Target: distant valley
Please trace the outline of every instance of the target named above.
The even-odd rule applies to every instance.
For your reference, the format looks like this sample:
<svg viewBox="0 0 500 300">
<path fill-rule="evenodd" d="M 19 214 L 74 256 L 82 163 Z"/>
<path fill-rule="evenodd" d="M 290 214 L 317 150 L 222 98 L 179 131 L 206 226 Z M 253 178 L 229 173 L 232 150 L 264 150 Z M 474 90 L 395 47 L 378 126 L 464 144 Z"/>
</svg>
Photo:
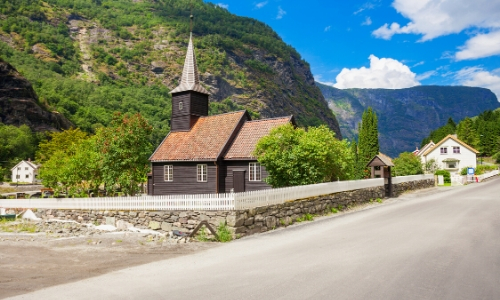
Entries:
<svg viewBox="0 0 500 300">
<path fill-rule="evenodd" d="M 452 86 L 419 86 L 410 88 L 393 90 L 385 89 L 340 89 L 317 83 L 325 98 L 339 121 L 342 134 L 345 138 L 352 139 L 357 135 L 357 128 L 364 110 L 371 106 L 378 115 L 379 135 L 381 151 L 393 157 L 404 151 L 413 151 L 432 130 L 444 125 L 449 118 L 458 121 L 466 117 L 473 117 L 486 110 L 492 110 L 500 107 L 497 97 L 488 89 L 472 87 Z"/>
</svg>

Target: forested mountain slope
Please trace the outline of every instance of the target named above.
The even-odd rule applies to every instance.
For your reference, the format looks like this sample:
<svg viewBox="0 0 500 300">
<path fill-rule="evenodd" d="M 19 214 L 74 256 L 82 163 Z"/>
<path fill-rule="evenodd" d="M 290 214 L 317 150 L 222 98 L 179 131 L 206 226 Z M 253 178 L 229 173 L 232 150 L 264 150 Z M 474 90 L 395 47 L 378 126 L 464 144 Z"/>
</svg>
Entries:
<svg viewBox="0 0 500 300">
<path fill-rule="evenodd" d="M 30 83 L 24 78 L 9 64 L 4 61 L 0 57 L 0 123 L 17 126 L 26 125 L 34 132 L 53 131 L 68 129 L 73 126 L 63 115 L 45 110 L 39 103 L 36 95 Z"/>
<path fill-rule="evenodd" d="M 174 88 L 180 79 L 189 33 L 190 0 L 116 0 L 112 1 L 92 0 L 3 0 L 0 9 L 0 56 L 15 67 L 32 83 L 41 103 L 50 110 L 57 111 L 66 116 L 78 127 L 91 133 L 96 127 L 109 125 L 113 111 L 130 112 L 141 112 L 154 127 L 154 143 L 158 143 L 169 130 L 168 121 L 171 109 L 169 90 Z M 195 19 L 193 32 L 198 64 L 203 83 L 211 94 L 211 114 L 245 108 L 250 110 L 254 116 L 271 117 L 294 114 L 300 125 L 313 125 L 326 124 L 340 136 L 340 131 L 336 120 L 315 83 L 308 65 L 293 48 L 285 44 L 269 26 L 255 20 L 236 16 L 217 6 L 198 0 L 192 0 Z"/>
<path fill-rule="evenodd" d="M 450 117 L 454 120 L 460 120 L 466 117 L 476 116 L 484 111 L 499 108 L 500 104 L 495 96 L 490 90 L 482 88 L 455 86 L 419 86 L 410 88 L 393 90 L 385 89 L 339 89 L 321 84 L 317 84 L 339 120 L 343 136 L 351 139 L 357 135 L 357 127 L 363 112 L 367 107 L 372 107 L 378 116 L 379 134 L 381 151 L 394 157 L 405 151 L 413 151 L 430 132 L 446 123 Z"/>
</svg>

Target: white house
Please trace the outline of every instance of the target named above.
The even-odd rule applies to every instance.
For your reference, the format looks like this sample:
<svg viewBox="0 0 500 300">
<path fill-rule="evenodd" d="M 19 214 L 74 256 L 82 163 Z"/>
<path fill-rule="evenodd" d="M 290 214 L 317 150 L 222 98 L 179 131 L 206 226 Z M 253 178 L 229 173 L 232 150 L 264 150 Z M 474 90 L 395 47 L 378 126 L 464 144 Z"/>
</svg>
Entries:
<svg viewBox="0 0 500 300">
<path fill-rule="evenodd" d="M 23 160 L 11 169 L 12 175 L 11 174 L 12 182 L 35 183 L 39 183 L 38 174 L 39 166 L 30 161 L 31 160 L 25 161 Z"/>
<path fill-rule="evenodd" d="M 424 165 L 433 159 L 438 169 L 441 169 L 449 171 L 451 175 L 459 175 L 462 168 L 469 167 L 476 168 L 476 155 L 480 152 L 460 140 L 454 135 L 449 135 L 436 144 L 435 145 L 432 141 L 423 147 L 417 154 L 421 159 L 421 160 Z"/>
</svg>

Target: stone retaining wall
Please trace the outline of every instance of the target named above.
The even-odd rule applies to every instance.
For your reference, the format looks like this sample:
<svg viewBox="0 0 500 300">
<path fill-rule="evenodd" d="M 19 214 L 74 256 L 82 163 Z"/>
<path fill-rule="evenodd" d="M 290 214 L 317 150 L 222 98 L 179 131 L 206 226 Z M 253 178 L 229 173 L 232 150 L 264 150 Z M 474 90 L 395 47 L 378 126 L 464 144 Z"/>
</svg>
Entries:
<svg viewBox="0 0 500 300">
<path fill-rule="evenodd" d="M 227 224 L 233 231 L 235 235 L 240 237 L 257 233 L 264 232 L 295 223 L 307 214 L 314 215 L 323 215 L 331 212 L 332 208 L 341 210 L 384 197 L 385 193 L 384 187 L 375 187 L 325 195 L 298 200 L 276 205 L 236 211 L 132 211 L 72 210 L 42 209 L 35 210 L 35 214 L 42 219 L 59 219 L 72 220 L 83 223 L 92 223 L 98 225 L 104 224 L 113 225 L 121 229 L 125 229 L 131 226 L 143 229 L 149 228 L 164 233 L 174 230 L 189 232 L 193 230 L 200 222 L 205 220 L 215 228 L 221 223 Z M 397 184 L 393 186 L 394 195 L 399 195 L 406 191 L 420 189 L 434 186 L 434 180 L 424 180 Z"/>
<path fill-rule="evenodd" d="M 400 196 L 403 193 L 409 191 L 427 188 L 434 187 L 435 183 L 434 179 L 427 179 L 429 180 L 424 180 L 405 182 L 393 185 L 393 193 L 394 197 Z"/>
</svg>

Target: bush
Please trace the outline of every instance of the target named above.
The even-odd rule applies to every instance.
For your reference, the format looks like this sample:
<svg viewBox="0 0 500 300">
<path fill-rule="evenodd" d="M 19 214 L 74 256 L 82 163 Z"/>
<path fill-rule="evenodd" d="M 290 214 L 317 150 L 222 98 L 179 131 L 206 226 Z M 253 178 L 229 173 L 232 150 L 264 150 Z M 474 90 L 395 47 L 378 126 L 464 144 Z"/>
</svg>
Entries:
<svg viewBox="0 0 500 300">
<path fill-rule="evenodd" d="M 445 170 L 439 170 L 435 172 L 435 175 L 443 175 L 444 179 L 444 182 L 447 183 L 451 183 L 451 179 L 450 172 Z"/>
<path fill-rule="evenodd" d="M 498 152 L 491 157 L 494 159 L 496 163 L 500 164 L 500 152 Z"/>
<path fill-rule="evenodd" d="M 499 168 L 495 165 L 478 165 L 476 169 L 476 175 L 481 175 L 488 172 L 498 169 Z"/>
<path fill-rule="evenodd" d="M 226 223 L 221 222 L 217 228 L 217 233 L 219 242 L 228 242 L 232 240 L 232 234 Z"/>
</svg>

